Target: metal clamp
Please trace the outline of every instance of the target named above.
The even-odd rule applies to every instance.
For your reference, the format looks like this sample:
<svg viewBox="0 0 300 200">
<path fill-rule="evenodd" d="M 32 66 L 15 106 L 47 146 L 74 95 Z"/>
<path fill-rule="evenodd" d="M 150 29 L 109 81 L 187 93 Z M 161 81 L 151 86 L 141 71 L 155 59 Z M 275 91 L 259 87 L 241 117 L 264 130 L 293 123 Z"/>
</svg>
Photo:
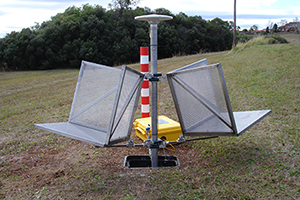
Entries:
<svg viewBox="0 0 300 200">
<path fill-rule="evenodd" d="M 149 73 L 145 73 L 145 79 L 151 81 L 158 81 L 156 82 L 160 81 L 164 81 L 166 80 L 166 76 L 162 76 L 162 73 L 155 73 L 153 74 Z"/>
<path fill-rule="evenodd" d="M 143 145 L 149 147 L 147 148 L 153 149 L 166 148 L 166 147 L 168 143 L 167 141 L 162 141 L 164 140 L 159 139 L 155 141 L 152 140 L 152 139 L 148 139 L 144 141 L 143 144 Z"/>
<path fill-rule="evenodd" d="M 134 147 L 135 145 L 133 140 L 132 139 L 128 139 L 130 140 L 127 140 L 127 145 L 126 143 L 127 147 Z"/>
<path fill-rule="evenodd" d="M 162 76 L 162 73 L 161 73 L 157 72 L 159 73 L 154 73 L 153 75 L 154 77 L 158 77 Z"/>
<path fill-rule="evenodd" d="M 150 78 L 149 81 L 157 81 L 157 82 L 161 79 L 157 78 Z"/>
<path fill-rule="evenodd" d="M 187 141 L 183 138 L 185 137 L 181 134 L 180 136 L 179 134 L 179 137 L 176 141 L 176 142 L 181 143 Z"/>
</svg>

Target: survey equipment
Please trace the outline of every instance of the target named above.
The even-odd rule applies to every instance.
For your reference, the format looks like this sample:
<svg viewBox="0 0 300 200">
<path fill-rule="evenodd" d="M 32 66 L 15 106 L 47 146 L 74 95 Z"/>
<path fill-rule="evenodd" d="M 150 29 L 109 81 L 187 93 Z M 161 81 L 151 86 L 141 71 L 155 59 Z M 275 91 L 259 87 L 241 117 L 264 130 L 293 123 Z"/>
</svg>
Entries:
<svg viewBox="0 0 300 200">
<path fill-rule="evenodd" d="M 239 136 L 248 129 L 269 114 L 272 110 L 267 110 L 236 112 L 232 111 L 231 105 L 221 65 L 220 63 L 208 65 L 206 58 L 172 71 L 164 76 L 157 71 L 157 24 L 162 21 L 171 20 L 172 16 L 154 15 L 139 16 L 134 19 L 149 22 L 150 28 L 151 72 L 144 74 L 124 66 L 120 69 L 110 67 L 85 61 L 82 62 L 68 122 L 38 124 L 34 127 L 88 143 L 98 147 L 130 147 L 143 146 L 149 148 L 149 155 L 136 155 L 126 156 L 124 166 L 132 168 L 137 167 L 171 167 L 180 165 L 178 159 L 174 156 L 158 156 L 158 150 L 172 144 L 179 144 L 190 141 L 210 139 L 221 136 Z M 151 117 L 144 121 L 137 121 L 134 128 L 141 132 L 142 144 L 134 144 L 130 137 L 135 113 L 144 77 L 151 82 Z M 157 82 L 167 79 L 169 84 L 179 121 L 174 123 L 171 119 L 158 117 L 158 99 Z M 176 137 L 172 134 L 158 135 L 158 125 L 164 121 L 173 125 L 166 125 L 166 130 L 175 132 Z M 186 139 L 185 135 L 193 138 Z M 127 144 L 120 144 L 126 140 Z"/>
</svg>

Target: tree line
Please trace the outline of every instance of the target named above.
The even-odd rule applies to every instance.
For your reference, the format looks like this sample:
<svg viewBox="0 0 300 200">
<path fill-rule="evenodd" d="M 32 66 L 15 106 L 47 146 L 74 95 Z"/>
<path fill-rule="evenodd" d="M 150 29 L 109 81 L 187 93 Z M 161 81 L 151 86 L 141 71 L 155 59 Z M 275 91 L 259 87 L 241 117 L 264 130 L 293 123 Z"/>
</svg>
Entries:
<svg viewBox="0 0 300 200">
<path fill-rule="evenodd" d="M 79 68 L 81 60 L 85 60 L 110 66 L 139 62 L 139 48 L 142 46 L 149 46 L 149 27 L 147 22 L 134 20 L 135 16 L 150 14 L 163 14 L 173 16 L 173 20 L 158 23 L 158 59 L 170 57 L 177 55 L 188 55 L 198 53 L 201 51 L 210 52 L 221 51 L 231 49 L 232 45 L 232 27 L 229 22 L 216 18 L 212 20 L 205 20 L 200 16 L 188 16 L 183 13 L 173 15 L 169 10 L 162 8 L 151 10 L 147 7 L 143 8 L 138 7 L 134 9 L 129 7 L 125 8 L 117 8 L 108 10 L 98 5 L 92 6 L 88 4 L 79 7 L 72 6 L 66 9 L 63 13 L 59 13 L 47 21 L 29 28 L 24 28 L 19 32 L 12 32 L 8 34 L 0 40 L 0 69 L 5 70 L 37 70 L 71 68 Z"/>
</svg>

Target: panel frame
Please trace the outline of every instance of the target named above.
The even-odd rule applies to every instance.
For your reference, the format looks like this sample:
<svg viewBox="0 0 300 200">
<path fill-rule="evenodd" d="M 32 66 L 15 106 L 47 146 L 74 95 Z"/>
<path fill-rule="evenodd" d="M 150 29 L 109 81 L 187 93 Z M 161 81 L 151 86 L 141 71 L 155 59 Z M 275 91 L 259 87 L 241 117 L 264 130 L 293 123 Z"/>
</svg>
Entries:
<svg viewBox="0 0 300 200">
<path fill-rule="evenodd" d="M 227 88 L 221 64 L 219 63 L 214 64 L 210 65 L 197 65 L 198 62 L 203 64 L 203 60 L 194 63 L 185 67 L 167 73 L 167 77 L 170 89 L 173 99 L 178 117 L 181 127 L 184 136 L 238 136 L 240 135 L 271 113 L 271 110 L 241 111 L 243 112 L 233 112 L 229 97 Z M 183 84 L 176 76 L 177 74 L 190 73 L 202 69 L 209 69 L 213 67 L 217 67 L 218 75 L 222 90 L 231 125 L 227 123 L 220 116 L 216 115 L 213 108 L 208 105 L 210 104 L 205 105 L 205 103 L 201 97 L 193 88 Z M 198 132 L 193 132 L 189 131 L 185 125 L 183 118 L 181 109 L 179 105 L 179 102 L 175 87 L 174 86 L 174 80 L 184 89 L 188 92 L 211 112 L 220 120 L 231 130 L 229 131 L 220 131 Z M 239 129 L 238 129 L 237 125 L 244 127 Z M 212 119 L 213 118 L 206 120 L 208 121 Z M 203 122 L 198 121 L 202 124 Z"/>
<path fill-rule="evenodd" d="M 125 136 L 121 138 L 118 140 L 111 141 L 111 139 L 118 124 L 121 121 L 122 117 L 117 118 L 117 124 L 115 127 L 115 118 L 117 113 L 117 109 L 119 104 L 120 96 L 122 91 L 125 75 L 127 71 L 129 71 L 138 75 L 139 75 L 139 79 L 135 82 L 134 86 L 131 91 L 130 94 L 129 98 L 127 98 L 126 102 L 121 112 L 121 116 L 124 114 L 133 97 L 136 92 L 136 97 L 134 100 L 135 104 L 134 102 L 133 112 L 132 112 L 130 117 L 130 121 L 133 122 L 135 111 L 137 107 L 143 81 L 145 75 L 130 68 L 124 65 L 122 67 L 122 72 L 118 88 L 118 92 L 117 92 L 115 100 L 114 109 L 113 109 L 109 128 L 106 140 L 107 145 L 108 144 L 113 144 L 121 142 L 125 140 L 130 136 L 133 123 L 130 123 L 130 125 Z"/>
<path fill-rule="evenodd" d="M 81 67 L 79 73 L 74 94 L 72 105 L 69 117 L 68 122 L 49 123 L 39 124 L 34 124 L 35 128 L 50 132 L 70 138 L 85 142 L 99 147 L 112 146 L 110 145 L 125 141 L 130 135 L 133 123 L 134 116 L 138 103 L 142 85 L 143 80 L 145 75 L 124 65 L 122 69 L 118 69 L 98 64 L 85 61 L 82 61 Z M 117 91 L 114 99 L 113 110 L 109 111 L 110 122 L 109 123 L 108 130 L 104 128 L 98 127 L 93 125 L 75 121 L 72 120 L 74 116 L 74 105 L 76 105 L 76 100 L 80 86 L 84 71 L 87 65 L 99 67 L 100 66 L 106 68 L 110 70 L 121 72 L 120 77 L 118 83 L 113 92 Z M 127 72 L 136 74 L 138 76 L 124 105 L 121 109 L 121 114 L 119 119 L 115 119 L 117 109 L 119 102 L 122 89 L 122 85 L 124 81 L 124 78 Z M 117 140 L 111 141 L 111 137 L 113 136 L 114 132 L 113 127 L 117 128 L 118 124 L 122 119 L 122 117 L 126 110 L 128 106 L 134 100 L 130 117 L 128 123 L 128 130 L 124 130 L 125 132 L 124 137 L 122 137 Z M 94 102 L 99 102 L 108 95 L 112 95 L 112 90 L 102 96 L 90 104 L 94 104 Z M 89 104 L 82 109 L 85 110 L 93 106 Z M 134 95 L 136 95 L 135 99 L 132 99 Z"/>
</svg>

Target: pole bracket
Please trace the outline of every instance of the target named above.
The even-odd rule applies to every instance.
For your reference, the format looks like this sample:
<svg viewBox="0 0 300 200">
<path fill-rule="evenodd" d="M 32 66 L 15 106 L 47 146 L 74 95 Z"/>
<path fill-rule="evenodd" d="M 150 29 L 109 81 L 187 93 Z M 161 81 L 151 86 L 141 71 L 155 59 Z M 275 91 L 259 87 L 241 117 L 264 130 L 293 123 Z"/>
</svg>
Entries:
<svg viewBox="0 0 300 200">
<path fill-rule="evenodd" d="M 157 78 L 149 78 L 149 81 L 152 81 L 150 82 L 155 81 L 157 82 L 161 79 Z"/>
<path fill-rule="evenodd" d="M 161 81 L 161 78 L 158 78 L 162 76 L 162 73 L 155 73 L 151 74 L 151 77 L 149 79 L 149 81 L 158 81 L 156 82 Z"/>
</svg>

